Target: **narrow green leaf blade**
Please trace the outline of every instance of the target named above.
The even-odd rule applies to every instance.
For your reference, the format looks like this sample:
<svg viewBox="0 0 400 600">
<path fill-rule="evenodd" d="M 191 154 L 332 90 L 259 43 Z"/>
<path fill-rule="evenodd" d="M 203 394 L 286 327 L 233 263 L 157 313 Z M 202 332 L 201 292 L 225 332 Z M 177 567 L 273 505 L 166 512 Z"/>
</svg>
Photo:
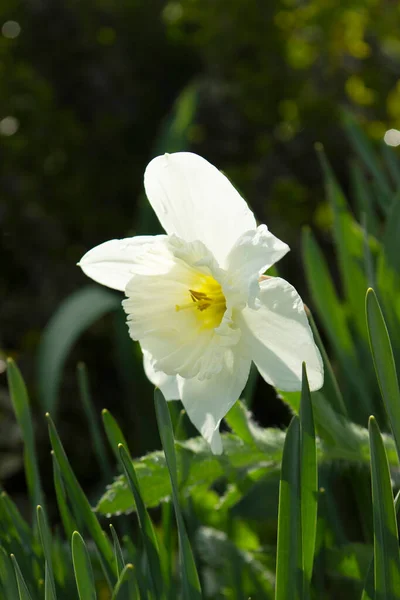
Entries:
<svg viewBox="0 0 400 600">
<path fill-rule="evenodd" d="M 112 535 L 114 548 L 115 562 L 116 560 L 118 579 L 125 566 L 125 562 L 123 556 L 122 550 L 120 544 L 116 531 L 112 524 L 110 524 L 110 530 Z"/>
<path fill-rule="evenodd" d="M 111 413 L 107 409 L 103 409 L 102 414 L 103 423 L 106 435 L 109 442 L 111 448 L 115 455 L 118 462 L 120 461 L 120 457 L 118 449 L 119 444 L 122 444 L 128 450 L 128 445 L 124 436 L 117 422 Z"/>
<path fill-rule="evenodd" d="M 110 480 L 112 476 L 112 471 L 108 455 L 106 453 L 96 412 L 93 406 L 90 390 L 89 379 L 87 369 L 85 363 L 79 363 L 77 367 L 77 376 L 82 404 L 84 408 L 94 449 L 97 457 L 98 463 L 106 480 Z"/>
<path fill-rule="evenodd" d="M 314 422 L 310 391 L 307 376 L 306 367 L 303 362 L 300 416 L 300 472 L 301 494 L 301 525 L 304 579 L 306 591 L 310 589 L 313 566 L 317 529 L 318 489 L 317 455 Z"/>
<path fill-rule="evenodd" d="M 116 567 L 112 547 L 100 526 L 99 522 L 92 509 L 87 498 L 79 484 L 71 467 L 53 422 L 48 412 L 47 416 L 51 444 L 63 478 L 65 482 L 71 501 L 75 506 L 77 511 L 81 516 L 100 553 L 103 557 L 108 576 L 111 581 L 116 574 Z"/>
<path fill-rule="evenodd" d="M 364 133 L 350 112 L 346 111 L 342 111 L 342 119 L 348 134 L 349 139 L 355 150 L 370 172 L 374 177 L 379 188 L 383 196 L 389 196 L 391 191 L 387 178 L 377 159 L 377 158 L 370 141 Z"/>
<path fill-rule="evenodd" d="M 132 564 L 128 563 L 122 571 L 118 581 L 112 595 L 112 600 L 140 600 L 138 588 L 136 582 L 134 566 Z"/>
<path fill-rule="evenodd" d="M 24 456 L 25 472 L 30 496 L 34 506 L 39 504 L 43 505 L 44 501 L 35 445 L 32 418 L 29 399 L 25 384 L 21 374 L 16 364 L 12 359 L 8 359 L 7 364 L 7 375 L 11 398 L 18 423 L 21 429 L 24 442 Z"/>
<path fill-rule="evenodd" d="M 143 502 L 139 485 L 133 464 L 126 450 L 122 444 L 119 444 L 120 460 L 132 493 L 134 497 L 144 549 L 147 560 L 151 587 L 154 598 L 163 598 L 163 589 L 160 560 L 158 547 L 158 543 L 150 517 Z"/>
<path fill-rule="evenodd" d="M 65 491 L 64 483 L 63 483 L 59 465 L 52 450 L 53 476 L 58 507 L 65 533 L 68 539 L 71 539 L 73 533 L 76 529 L 76 524 L 68 506 Z"/>
<path fill-rule="evenodd" d="M 173 431 L 170 415 L 166 401 L 162 393 L 159 389 L 155 389 L 154 396 L 156 413 L 159 431 L 171 481 L 173 500 L 175 511 L 178 530 L 181 573 L 183 588 L 183 599 L 188 600 L 202 599 L 201 589 L 195 562 L 180 507 L 179 500 L 177 469 Z"/>
<path fill-rule="evenodd" d="M 11 558 L 13 564 L 15 572 L 20 600 L 32 600 L 32 598 L 25 581 L 17 561 L 14 555 L 12 553 Z"/>
<path fill-rule="evenodd" d="M 361 228 L 355 220 L 350 210 L 349 205 L 322 149 L 318 153 L 324 174 L 327 194 L 333 212 L 333 230 L 338 261 L 338 265 L 341 273 L 345 294 L 351 310 L 351 318 L 362 340 L 367 340 L 367 335 L 364 317 L 360 310 L 368 285 L 366 275 L 364 271 L 364 255 L 363 238 Z"/>
<path fill-rule="evenodd" d="M 51 547 L 51 537 L 46 517 L 44 510 L 42 506 L 38 505 L 37 510 L 37 519 L 40 538 L 43 550 L 46 563 L 46 576 L 48 584 L 51 588 L 52 597 L 56 598 L 56 592 L 54 576 L 52 564 Z"/>
<path fill-rule="evenodd" d="M 53 585 L 53 579 L 51 574 L 50 576 L 50 572 L 47 561 L 46 560 L 45 567 L 45 600 L 57 600 L 55 589 Z"/>
<path fill-rule="evenodd" d="M 0 580 L 4 590 L 9 600 L 19 600 L 19 594 L 17 585 L 15 572 L 12 564 L 10 558 L 4 548 L 0 546 Z"/>
<path fill-rule="evenodd" d="M 118 295 L 101 287 L 87 286 L 71 294 L 59 307 L 44 330 L 39 347 L 37 370 L 38 376 L 39 397 L 45 410 L 56 412 L 58 395 L 64 364 L 71 348 L 83 331 L 103 315 L 120 307 L 120 299 Z"/>
<path fill-rule="evenodd" d="M 300 488 L 300 423 L 298 417 L 294 415 L 287 431 L 283 453 L 279 495 L 278 524 L 276 580 L 275 600 L 301 600 L 303 596 L 303 589 L 301 523 Z"/>
<path fill-rule="evenodd" d="M 400 393 L 393 353 L 386 325 L 378 300 L 374 291 L 370 288 L 367 293 L 366 298 L 366 310 L 367 322 L 370 344 L 372 354 L 376 373 L 382 396 L 388 414 L 396 445 L 398 454 L 400 458 Z"/>
<path fill-rule="evenodd" d="M 369 424 L 371 459 L 371 468 L 374 528 L 374 572 L 375 600 L 395 600 L 400 598 L 400 559 L 396 517 L 387 456 L 379 428 L 374 417 L 370 417 Z"/>
<path fill-rule="evenodd" d="M 80 600 L 96 600 L 96 591 L 90 558 L 84 541 L 81 535 L 76 530 L 72 537 L 72 557 L 76 583 Z"/>
<path fill-rule="evenodd" d="M 249 423 L 250 414 L 243 403 L 239 401 L 237 401 L 230 410 L 225 417 L 226 422 L 235 434 L 248 444 L 255 446 L 255 442 L 250 428 Z"/>
<path fill-rule="evenodd" d="M 340 302 L 337 294 L 325 259 L 312 233 L 309 229 L 304 229 L 302 239 L 303 257 L 308 285 L 319 316 L 321 320 L 338 357 L 342 360 L 355 360 L 355 351 L 352 338 L 346 320 L 345 312 Z"/>
</svg>

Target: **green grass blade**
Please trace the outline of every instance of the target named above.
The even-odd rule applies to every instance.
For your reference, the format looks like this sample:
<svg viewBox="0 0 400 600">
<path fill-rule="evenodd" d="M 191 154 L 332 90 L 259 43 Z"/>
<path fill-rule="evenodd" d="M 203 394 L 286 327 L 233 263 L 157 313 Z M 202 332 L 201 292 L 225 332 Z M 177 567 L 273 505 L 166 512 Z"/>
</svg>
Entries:
<svg viewBox="0 0 400 600">
<path fill-rule="evenodd" d="M 384 318 L 377 298 L 374 291 L 370 288 L 367 293 L 366 298 L 366 313 L 370 344 L 377 377 L 382 396 L 388 414 L 396 445 L 398 454 L 400 458 L 400 394 L 398 381 L 392 348 Z"/>
<path fill-rule="evenodd" d="M 348 417 L 348 412 L 342 395 L 331 363 L 312 314 L 310 310 L 307 310 L 307 315 L 313 334 L 317 346 L 320 351 L 324 366 L 324 384 L 323 389 L 326 396 L 335 412 L 344 417 Z"/>
<path fill-rule="evenodd" d="M 77 513 L 79 513 L 95 543 L 104 561 L 107 570 L 106 574 L 111 582 L 116 575 L 116 567 L 112 547 L 100 526 L 99 522 L 93 511 L 87 498 L 79 484 L 69 462 L 53 422 L 48 412 L 46 416 L 48 421 L 50 441 L 63 478 L 71 501 L 75 506 Z"/>
<path fill-rule="evenodd" d="M 400 190 L 400 166 L 395 150 L 391 147 L 384 143 L 382 146 L 382 155 L 393 182 L 398 190 Z"/>
<path fill-rule="evenodd" d="M 347 111 L 342 111 L 342 120 L 344 124 L 350 141 L 358 155 L 375 179 L 379 189 L 384 197 L 388 196 L 391 192 L 390 186 L 382 168 L 378 161 L 370 141 L 364 133 L 352 115 Z"/>
<path fill-rule="evenodd" d="M 66 497 L 64 484 L 62 478 L 59 466 L 54 454 L 52 450 L 53 476 L 58 507 L 64 529 L 67 539 L 71 539 L 73 533 L 76 529 L 76 524 L 68 506 Z"/>
<path fill-rule="evenodd" d="M 355 357 L 355 351 L 352 338 L 347 324 L 345 312 L 340 302 L 336 291 L 325 259 L 312 233 L 309 229 L 304 229 L 302 238 L 303 258 L 308 286 L 310 290 L 314 304 L 332 345 L 335 349 L 337 356 L 343 360 L 349 360 L 354 361 Z"/>
<path fill-rule="evenodd" d="M 378 426 L 374 417 L 370 417 L 369 426 L 371 461 L 372 494 L 373 504 L 374 538 L 374 572 L 375 600 L 400 599 L 400 559 L 396 517 L 389 468 L 387 457 L 381 434 Z"/>
<path fill-rule="evenodd" d="M 144 551 L 147 559 L 149 574 L 149 582 L 154 600 L 163 599 L 163 587 L 157 538 L 149 515 L 142 499 L 139 485 L 132 461 L 123 445 L 119 443 L 120 460 L 131 491 L 134 497 L 143 544 Z"/>
<path fill-rule="evenodd" d="M 294 416 L 287 431 L 282 460 L 279 496 L 277 548 L 276 583 L 275 600 L 301 600 L 303 596 L 302 550 L 301 531 L 300 480 L 300 423 L 298 417 Z"/>
<path fill-rule="evenodd" d="M 47 562 L 46 560 L 45 567 L 45 600 L 57 600 L 57 598 L 55 590 L 53 583 L 54 583 L 52 575 L 50 574 L 50 570 Z"/>
<path fill-rule="evenodd" d="M 32 598 L 25 581 L 15 556 L 11 553 L 11 559 L 13 563 L 14 568 L 17 582 L 19 597 L 20 600 L 32 600 Z"/>
<path fill-rule="evenodd" d="M 139 592 L 136 583 L 134 566 L 132 564 L 128 563 L 124 568 L 120 576 L 112 595 L 112 600 L 140 600 Z"/>
<path fill-rule="evenodd" d="M 370 563 L 365 581 L 362 595 L 361 600 L 375 600 L 374 583 L 374 559 L 373 557 Z M 396 515 L 399 516 L 400 506 L 400 492 L 398 492 L 394 501 Z"/>
<path fill-rule="evenodd" d="M 8 359 L 7 364 L 7 375 L 11 398 L 18 423 L 21 429 L 24 442 L 24 459 L 25 471 L 29 493 L 34 507 L 39 504 L 44 505 L 44 499 L 39 471 L 35 445 L 32 418 L 27 390 L 21 374 L 16 364 L 12 359 Z"/>
<path fill-rule="evenodd" d="M 110 530 L 112 535 L 113 541 L 115 559 L 117 567 L 117 574 L 119 578 L 125 566 L 125 562 L 123 556 L 122 550 L 120 544 L 116 531 L 112 524 L 110 524 Z"/>
<path fill-rule="evenodd" d="M 103 409 L 102 414 L 103 423 L 106 435 L 109 442 L 111 448 L 114 453 L 119 464 L 120 460 L 120 456 L 118 448 L 119 444 L 122 444 L 128 450 L 128 445 L 124 436 L 117 422 L 111 413 L 107 409 Z"/>
<path fill-rule="evenodd" d="M 313 412 L 310 393 L 305 364 L 303 362 L 302 373 L 302 385 L 300 415 L 300 462 L 301 468 L 300 472 L 301 492 L 301 522 L 303 565 L 305 589 L 309 591 L 311 583 L 316 540 L 318 501 L 318 484 L 317 455 Z"/>
<path fill-rule="evenodd" d="M 342 279 L 346 298 L 351 310 L 351 319 L 362 340 L 367 340 L 367 332 L 364 317 L 360 308 L 363 302 L 368 285 L 366 276 L 363 269 L 364 253 L 362 231 L 350 211 L 348 203 L 324 153 L 321 148 L 318 154 L 324 174 L 326 190 L 333 214 L 333 232 L 338 260 L 338 264 Z"/>
<path fill-rule="evenodd" d="M 118 295 L 101 287 L 87 286 L 71 294 L 59 307 L 44 330 L 39 347 L 37 368 L 39 395 L 44 410 L 56 412 L 58 395 L 64 364 L 73 345 L 81 334 L 85 330 L 100 317 L 109 312 L 120 308 L 120 299 Z"/>
<path fill-rule="evenodd" d="M 362 169 L 358 162 L 354 162 L 351 166 L 350 176 L 351 176 L 353 196 L 355 197 L 357 208 L 357 212 L 358 220 L 361 221 L 362 215 L 365 215 L 367 229 L 372 235 L 376 235 L 379 230 L 379 225 L 374 207 L 374 202 L 373 193 Z"/>
<path fill-rule="evenodd" d="M 119 580 L 113 593 L 112 600 L 140 600 L 141 598 L 137 584 L 135 574 L 135 570 L 132 564 L 128 563 L 124 568 L 122 572 Z"/>
<path fill-rule="evenodd" d="M 48 584 L 51 588 L 51 592 L 52 596 L 48 596 L 56 598 L 56 590 L 53 570 L 52 563 L 51 546 L 52 544 L 51 539 L 51 535 L 49 529 L 48 524 L 44 510 L 39 504 L 37 510 L 37 519 L 40 538 L 43 550 L 46 563 L 46 572 Z"/>
<path fill-rule="evenodd" d="M 103 442 L 102 435 L 98 422 L 98 418 L 93 406 L 90 390 L 89 380 L 86 365 L 80 362 L 77 366 L 77 376 L 81 399 L 86 415 L 91 437 L 98 462 L 106 481 L 110 481 L 112 477 L 112 470 L 108 456 L 105 450 L 105 446 Z"/>
<path fill-rule="evenodd" d="M 97 600 L 96 591 L 90 558 L 84 541 L 81 535 L 76 530 L 72 537 L 72 557 L 76 583 L 80 600 Z"/>
<path fill-rule="evenodd" d="M 179 496 L 177 470 L 173 431 L 170 415 L 166 400 L 159 389 L 155 389 L 154 396 L 156 413 L 159 431 L 171 481 L 172 491 L 172 495 L 175 511 L 178 531 L 181 574 L 184 600 L 193 600 L 202 598 L 200 583 L 194 559 L 179 503 Z"/>
<path fill-rule="evenodd" d="M 229 411 L 225 417 L 225 420 L 233 432 L 245 442 L 251 446 L 255 446 L 255 441 L 249 426 L 249 412 L 243 402 L 237 401 Z"/>
<path fill-rule="evenodd" d="M 15 572 L 13 566 L 9 557 L 7 553 L 4 548 L 0 546 L 0 580 L 4 590 L 6 594 L 7 600 L 19 600 L 19 595 L 16 578 Z"/>
</svg>

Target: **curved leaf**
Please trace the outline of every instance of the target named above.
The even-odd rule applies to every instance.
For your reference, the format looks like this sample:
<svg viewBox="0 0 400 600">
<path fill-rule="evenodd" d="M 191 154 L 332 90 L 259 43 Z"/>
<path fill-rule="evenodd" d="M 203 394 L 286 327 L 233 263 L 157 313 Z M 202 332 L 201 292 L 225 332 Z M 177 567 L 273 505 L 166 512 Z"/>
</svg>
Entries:
<svg viewBox="0 0 400 600">
<path fill-rule="evenodd" d="M 121 301 L 118 295 L 104 288 L 92 286 L 87 286 L 73 293 L 62 303 L 45 328 L 39 347 L 37 370 L 39 393 L 44 410 L 55 413 L 63 367 L 69 352 L 80 335 L 93 323 L 102 316 L 120 307 Z"/>
</svg>

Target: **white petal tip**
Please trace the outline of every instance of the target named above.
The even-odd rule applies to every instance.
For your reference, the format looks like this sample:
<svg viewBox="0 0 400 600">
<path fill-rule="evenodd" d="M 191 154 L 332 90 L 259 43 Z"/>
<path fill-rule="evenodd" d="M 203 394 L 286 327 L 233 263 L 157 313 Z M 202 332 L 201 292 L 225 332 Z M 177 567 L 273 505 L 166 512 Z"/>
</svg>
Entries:
<svg viewBox="0 0 400 600">
<path fill-rule="evenodd" d="M 214 455 L 221 455 L 223 451 L 222 440 L 220 434 L 218 430 L 217 429 L 214 433 L 210 442 L 211 450 Z"/>
</svg>

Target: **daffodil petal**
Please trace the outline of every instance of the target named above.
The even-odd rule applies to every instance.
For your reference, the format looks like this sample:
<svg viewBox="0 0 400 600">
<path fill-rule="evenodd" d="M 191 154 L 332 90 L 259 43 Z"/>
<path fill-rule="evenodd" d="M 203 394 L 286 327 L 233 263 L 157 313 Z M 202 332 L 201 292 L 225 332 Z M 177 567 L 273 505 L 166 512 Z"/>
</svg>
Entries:
<svg viewBox="0 0 400 600">
<path fill-rule="evenodd" d="M 245 232 L 238 239 L 229 253 L 226 260 L 226 268 L 229 273 L 234 275 L 236 279 L 245 280 L 250 276 L 254 274 L 259 275 L 265 271 L 278 261 L 290 250 L 289 246 L 271 233 L 266 225 L 260 225 L 257 229 Z"/>
<path fill-rule="evenodd" d="M 175 234 L 187 241 L 201 240 L 213 254 L 221 266 L 235 242 L 244 232 L 256 228 L 255 218 L 246 203 L 227 178 L 216 168 L 207 161 L 196 154 L 182 152 L 161 156 L 152 160 L 146 170 L 144 180 L 147 196 L 163 227 L 168 234 Z"/>
<path fill-rule="evenodd" d="M 105 242 L 93 248 L 84 255 L 78 264 L 86 275 L 101 284 L 120 291 L 124 291 L 133 273 L 133 266 L 139 255 L 146 251 L 153 244 L 157 241 L 167 236 L 138 236 L 130 238 L 120 239 L 116 239 Z"/>
<path fill-rule="evenodd" d="M 143 351 L 143 358 L 144 370 L 147 377 L 153 384 L 161 390 L 166 400 L 178 400 L 180 397 L 176 376 L 170 376 L 160 371 L 156 371 L 153 365 L 153 361 L 150 353 Z"/>
<path fill-rule="evenodd" d="M 227 257 L 226 262 L 226 267 L 228 274 L 228 279 L 230 283 L 241 295 L 245 304 L 247 303 L 253 308 L 255 297 L 259 290 L 259 276 L 285 255 L 290 249 L 288 245 L 273 235 L 268 229 L 267 225 L 260 225 L 257 229 L 245 232 L 236 242 Z"/>
<path fill-rule="evenodd" d="M 263 378 L 277 388 L 287 391 L 301 390 L 301 381 L 302 361 L 306 363 L 308 377 L 311 390 L 317 390 L 323 386 L 323 363 L 318 349 L 315 344 L 301 298 L 292 285 L 280 278 L 273 277 L 260 283 L 260 305 L 258 309 L 245 308 L 239 317 L 242 336 L 249 346 L 252 358 Z"/>
<path fill-rule="evenodd" d="M 178 376 L 178 386 L 183 405 L 191 421 L 209 443 L 214 454 L 220 454 L 222 450 L 222 444 L 219 429 L 220 422 L 240 396 L 248 378 L 251 361 L 249 357 L 242 353 L 244 349 L 236 347 L 226 353 L 223 369 L 217 374 L 208 379 L 201 380 L 197 378 L 185 379 Z"/>
</svg>

